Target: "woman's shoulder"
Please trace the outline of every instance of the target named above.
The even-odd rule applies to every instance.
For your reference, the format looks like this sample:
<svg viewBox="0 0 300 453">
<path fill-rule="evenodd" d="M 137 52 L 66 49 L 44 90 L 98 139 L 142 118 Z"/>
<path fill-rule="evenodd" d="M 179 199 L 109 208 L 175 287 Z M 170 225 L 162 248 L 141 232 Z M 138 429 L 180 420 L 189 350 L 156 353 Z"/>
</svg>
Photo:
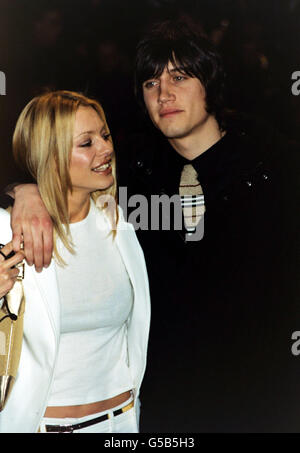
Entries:
<svg viewBox="0 0 300 453">
<path fill-rule="evenodd" d="M 9 223 L 10 221 L 10 213 L 6 210 L 2 208 L 0 208 L 0 220 L 1 224 L 3 222 Z"/>
<path fill-rule="evenodd" d="M 12 234 L 10 224 L 10 215 L 8 211 L 2 208 L 0 208 L 0 242 L 2 243 L 6 243 L 10 241 L 11 239 Z"/>
</svg>

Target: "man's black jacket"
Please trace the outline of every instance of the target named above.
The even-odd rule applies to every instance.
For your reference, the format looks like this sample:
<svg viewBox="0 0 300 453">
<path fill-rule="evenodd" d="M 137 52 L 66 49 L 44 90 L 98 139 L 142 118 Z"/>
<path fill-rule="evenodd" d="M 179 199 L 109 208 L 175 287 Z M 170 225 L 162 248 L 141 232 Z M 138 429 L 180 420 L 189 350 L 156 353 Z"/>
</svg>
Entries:
<svg viewBox="0 0 300 453">
<path fill-rule="evenodd" d="M 201 156 L 198 163 L 200 182 L 203 188 L 206 206 L 204 238 L 198 242 L 185 242 L 182 231 L 137 231 L 144 251 L 148 268 L 152 298 L 152 320 L 147 371 L 142 392 L 142 431 L 179 432 L 300 432 L 300 358 L 292 353 L 293 332 L 300 331 L 299 282 L 299 159 L 298 148 L 287 143 L 265 126 L 247 121 L 230 126 L 224 138 Z M 144 194 L 150 200 L 155 193 L 172 195 L 176 192 L 180 176 L 178 158 L 166 140 L 158 135 L 150 137 L 139 134 L 132 137 L 123 148 L 119 149 L 120 185 L 128 187 L 128 194 Z"/>
</svg>

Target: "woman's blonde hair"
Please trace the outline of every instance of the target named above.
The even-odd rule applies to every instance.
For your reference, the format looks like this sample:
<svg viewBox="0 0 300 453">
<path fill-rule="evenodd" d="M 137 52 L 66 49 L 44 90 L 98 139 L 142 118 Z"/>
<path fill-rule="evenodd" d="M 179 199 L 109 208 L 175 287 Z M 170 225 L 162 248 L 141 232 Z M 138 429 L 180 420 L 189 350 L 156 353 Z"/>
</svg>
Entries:
<svg viewBox="0 0 300 453">
<path fill-rule="evenodd" d="M 18 119 L 13 137 L 13 154 L 17 163 L 32 175 L 37 183 L 41 197 L 51 217 L 54 228 L 54 254 L 59 264 L 64 264 L 57 250 L 56 237 L 58 236 L 66 248 L 73 254 L 72 244 L 70 238 L 68 207 L 68 191 L 72 191 L 72 184 L 69 171 L 70 160 L 73 143 L 73 134 L 75 115 L 79 107 L 92 107 L 98 114 L 109 132 L 104 112 L 100 104 L 96 101 L 79 93 L 62 90 L 43 94 L 32 99 L 23 110 Z M 112 171 L 114 178 L 114 184 L 108 189 L 91 193 L 94 202 L 101 195 L 111 195 L 114 199 L 116 225 L 118 220 L 116 174 L 115 156 L 112 160 Z"/>
</svg>

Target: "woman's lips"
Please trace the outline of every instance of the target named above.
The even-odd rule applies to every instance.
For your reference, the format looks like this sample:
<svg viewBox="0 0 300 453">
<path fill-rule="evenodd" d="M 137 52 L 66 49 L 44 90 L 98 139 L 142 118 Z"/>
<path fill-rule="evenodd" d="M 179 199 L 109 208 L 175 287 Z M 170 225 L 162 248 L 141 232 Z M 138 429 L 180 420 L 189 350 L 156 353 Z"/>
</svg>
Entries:
<svg viewBox="0 0 300 453">
<path fill-rule="evenodd" d="M 112 173 L 112 167 L 110 166 L 105 170 L 98 173 L 102 173 L 101 174 L 106 176 Z"/>
<path fill-rule="evenodd" d="M 93 168 L 92 171 L 96 173 L 100 173 L 106 175 L 111 173 L 112 169 L 111 164 L 111 160 L 98 166 Z"/>
</svg>

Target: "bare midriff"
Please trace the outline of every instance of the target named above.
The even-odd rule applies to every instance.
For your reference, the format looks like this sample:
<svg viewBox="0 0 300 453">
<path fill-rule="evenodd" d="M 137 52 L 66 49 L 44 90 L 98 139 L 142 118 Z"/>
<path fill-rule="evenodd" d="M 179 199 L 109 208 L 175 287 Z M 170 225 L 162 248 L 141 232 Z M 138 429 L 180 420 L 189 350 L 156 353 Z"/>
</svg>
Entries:
<svg viewBox="0 0 300 453">
<path fill-rule="evenodd" d="M 48 406 L 45 412 L 44 417 L 51 418 L 78 418 L 104 411 L 111 409 L 123 403 L 130 398 L 132 392 L 128 391 L 123 393 L 109 399 L 93 403 L 81 405 L 67 406 Z"/>
</svg>

